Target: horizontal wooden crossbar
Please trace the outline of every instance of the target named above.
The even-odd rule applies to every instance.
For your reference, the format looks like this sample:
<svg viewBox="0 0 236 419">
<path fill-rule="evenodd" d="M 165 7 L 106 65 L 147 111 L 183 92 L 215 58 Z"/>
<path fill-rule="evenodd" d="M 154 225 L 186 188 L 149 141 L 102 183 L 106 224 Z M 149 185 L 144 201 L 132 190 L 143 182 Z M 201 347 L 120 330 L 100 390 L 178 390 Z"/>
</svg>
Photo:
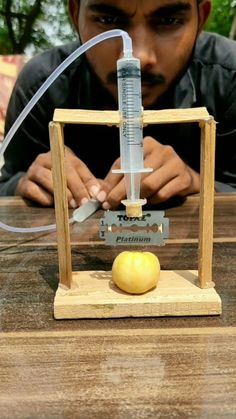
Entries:
<svg viewBox="0 0 236 419">
<path fill-rule="evenodd" d="M 156 110 L 145 110 L 143 113 L 143 125 L 152 124 L 165 124 L 199 122 L 211 120 L 212 118 L 205 107 L 201 107 L 199 108 L 178 109 Z M 65 124 L 86 124 L 109 125 L 119 125 L 120 121 L 120 116 L 119 111 L 82 110 L 60 109 L 55 109 L 53 121 Z"/>
</svg>

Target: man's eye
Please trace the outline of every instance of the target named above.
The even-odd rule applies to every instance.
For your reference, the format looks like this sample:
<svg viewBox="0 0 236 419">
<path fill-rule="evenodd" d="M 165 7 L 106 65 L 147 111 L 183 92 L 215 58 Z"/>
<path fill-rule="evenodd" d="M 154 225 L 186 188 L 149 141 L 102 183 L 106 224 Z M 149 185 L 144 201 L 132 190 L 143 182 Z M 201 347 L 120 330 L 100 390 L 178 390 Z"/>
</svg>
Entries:
<svg viewBox="0 0 236 419">
<path fill-rule="evenodd" d="M 120 17 L 109 15 L 105 15 L 107 16 L 101 16 L 97 17 L 97 21 L 105 25 L 118 25 L 122 24 L 122 19 Z"/>
<path fill-rule="evenodd" d="M 161 17 L 157 19 L 156 24 L 159 25 L 168 26 L 172 26 L 181 25 L 183 23 L 183 19 L 175 17 Z"/>
</svg>

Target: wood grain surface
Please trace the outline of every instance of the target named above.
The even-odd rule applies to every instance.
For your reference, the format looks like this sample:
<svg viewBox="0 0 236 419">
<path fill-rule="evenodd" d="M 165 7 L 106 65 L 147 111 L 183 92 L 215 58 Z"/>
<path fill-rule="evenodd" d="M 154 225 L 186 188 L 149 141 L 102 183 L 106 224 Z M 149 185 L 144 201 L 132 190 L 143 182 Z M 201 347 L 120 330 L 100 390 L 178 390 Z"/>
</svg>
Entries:
<svg viewBox="0 0 236 419">
<path fill-rule="evenodd" d="M 222 299 L 223 312 L 221 316 L 144 318 L 76 320 L 54 320 L 53 315 L 53 302 L 58 280 L 58 265 L 55 233 L 13 234 L 0 229 L 0 418 L 103 418 L 235 418 L 236 414 L 236 213 L 236 194 L 215 196 L 213 276 L 217 291 Z M 170 237 L 165 247 L 150 249 L 158 255 L 163 269 L 197 269 L 198 227 L 198 197 L 190 197 L 181 205 L 167 209 L 166 214 L 170 219 Z M 115 257 L 123 248 L 106 246 L 99 240 L 98 223 L 103 212 L 98 212 L 83 223 L 70 226 L 71 234 L 73 269 L 96 270 L 110 270 Z M 18 198 L 1 198 L 0 203 L 0 220 L 12 225 L 25 226 L 54 223 L 54 210 L 32 206 Z"/>
</svg>

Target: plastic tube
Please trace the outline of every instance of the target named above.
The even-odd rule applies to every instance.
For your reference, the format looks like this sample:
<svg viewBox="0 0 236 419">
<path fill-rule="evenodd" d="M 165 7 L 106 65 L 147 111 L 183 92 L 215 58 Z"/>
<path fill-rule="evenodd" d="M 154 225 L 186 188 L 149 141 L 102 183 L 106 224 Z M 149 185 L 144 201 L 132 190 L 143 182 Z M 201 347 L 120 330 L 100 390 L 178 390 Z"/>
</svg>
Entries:
<svg viewBox="0 0 236 419">
<path fill-rule="evenodd" d="M 127 32 L 117 29 L 107 31 L 94 37 L 79 47 L 64 60 L 52 73 L 46 80 L 34 95 L 25 107 L 12 126 L 6 136 L 4 140 L 0 149 L 0 160 L 3 155 L 8 145 L 18 129 L 26 117 L 38 101 L 46 91 L 65 69 L 81 55 L 93 46 L 105 40 L 115 37 L 122 37 L 123 43 L 123 52 L 125 57 L 129 57 L 132 56 L 132 41 Z M 9 226 L 4 223 L 0 222 L 0 228 L 13 232 L 22 233 L 40 232 L 53 230 L 56 228 L 56 224 L 49 225 L 40 227 L 24 228 L 13 227 Z M 68 221 L 73 223 L 73 218 Z"/>
<path fill-rule="evenodd" d="M 56 229 L 56 224 L 51 224 L 46 226 L 32 227 L 27 228 L 17 227 L 10 226 L 0 221 L 0 228 L 1 228 L 7 231 L 17 233 L 34 233 L 49 231 Z M 70 220 L 69 218 L 69 223 L 71 223 L 75 220 L 72 218 Z"/>
</svg>

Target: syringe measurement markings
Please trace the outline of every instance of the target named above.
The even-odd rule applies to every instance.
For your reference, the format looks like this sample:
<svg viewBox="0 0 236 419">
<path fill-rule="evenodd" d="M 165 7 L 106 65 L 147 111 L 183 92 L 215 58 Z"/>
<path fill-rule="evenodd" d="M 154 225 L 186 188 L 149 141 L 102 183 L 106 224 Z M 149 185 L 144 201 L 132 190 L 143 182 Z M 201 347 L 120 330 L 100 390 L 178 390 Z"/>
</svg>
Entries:
<svg viewBox="0 0 236 419">
<path fill-rule="evenodd" d="M 124 127 L 123 125 L 123 130 L 122 130 L 125 135 L 125 137 L 129 137 L 129 139 L 133 139 L 136 138 L 137 134 L 137 127 L 133 127 L 126 125 Z"/>
<path fill-rule="evenodd" d="M 130 145 L 135 146 L 141 147 L 140 143 L 133 143 Z"/>
<path fill-rule="evenodd" d="M 125 131 L 130 138 L 131 139 L 136 137 L 136 132 L 133 132 L 133 130 L 126 129 Z"/>
</svg>

